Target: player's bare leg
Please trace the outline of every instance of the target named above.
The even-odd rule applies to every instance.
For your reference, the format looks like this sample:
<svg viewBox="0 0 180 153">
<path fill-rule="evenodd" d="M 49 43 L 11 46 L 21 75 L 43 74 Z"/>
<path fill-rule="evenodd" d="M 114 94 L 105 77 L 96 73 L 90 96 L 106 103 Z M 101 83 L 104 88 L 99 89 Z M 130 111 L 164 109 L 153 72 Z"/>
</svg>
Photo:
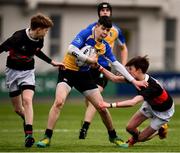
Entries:
<svg viewBox="0 0 180 153">
<path fill-rule="evenodd" d="M 90 103 L 86 97 L 85 101 L 87 106 L 85 114 L 84 119 L 82 126 L 80 130 L 79 137 L 79 139 L 84 139 L 86 138 L 88 129 L 96 113 L 96 109 L 92 103 L 91 105 L 91 101 Z M 99 91 L 102 92 L 103 90 L 104 89 L 100 86 L 98 86 Z"/>
<path fill-rule="evenodd" d="M 150 126 L 149 126 L 146 128 L 139 134 L 138 139 L 139 142 L 142 142 L 150 140 L 151 136 L 157 131 L 155 130 Z"/>
<path fill-rule="evenodd" d="M 22 98 L 20 94 L 19 96 L 13 97 L 11 99 L 12 104 L 15 112 L 23 119 L 23 129 L 25 133 L 25 121 L 24 112 L 24 108 L 22 104 Z"/>
<path fill-rule="evenodd" d="M 133 137 L 129 138 L 127 142 L 128 142 L 129 146 L 133 146 L 138 140 L 139 135 L 140 133 L 137 128 L 138 126 L 139 128 L 139 125 L 143 124 L 141 123 L 148 119 L 147 117 L 143 115 L 140 111 L 137 111 L 132 117 L 128 123 L 126 127 L 126 129 L 132 136 Z"/>
<path fill-rule="evenodd" d="M 66 98 L 68 95 L 71 89 L 66 83 L 59 83 L 57 86 L 56 91 L 55 100 L 50 110 L 48 119 L 47 128 L 48 129 L 54 129 L 57 121 L 59 117 L 61 109 L 63 108 Z"/>
<path fill-rule="evenodd" d="M 50 145 L 50 141 L 53 133 L 53 128 L 54 130 L 57 121 L 60 115 L 61 109 L 62 109 L 65 102 L 66 98 L 68 95 L 71 89 L 66 83 L 62 82 L 57 85 L 56 90 L 55 100 L 49 112 L 49 114 L 47 126 L 45 133 L 45 134 L 44 138 L 37 143 L 37 147 L 41 147 L 42 148 L 46 147 Z"/>
<path fill-rule="evenodd" d="M 13 97 L 11 99 L 12 104 L 15 112 L 22 118 L 24 119 L 24 108 L 22 104 L 22 98 L 20 94 L 19 96 Z"/>
<path fill-rule="evenodd" d="M 24 107 L 25 123 L 26 123 L 25 128 L 25 132 L 26 136 L 25 141 L 25 147 L 31 147 L 34 143 L 35 140 L 34 139 L 32 135 L 33 135 L 33 126 L 32 128 L 33 122 L 33 108 L 32 101 L 34 93 L 34 91 L 29 89 L 25 89 L 27 90 L 23 90 L 22 95 L 22 103 Z"/>
<path fill-rule="evenodd" d="M 126 143 L 124 143 L 124 141 L 122 139 L 118 138 L 118 137 L 112 123 L 112 119 L 110 114 L 108 110 L 100 107 L 100 103 L 104 100 L 103 99 L 101 95 L 99 90 L 97 89 L 92 89 L 94 90 L 89 90 L 84 92 L 84 95 L 85 93 L 87 99 L 91 102 L 99 113 L 102 119 L 102 120 L 108 131 L 109 137 L 110 142 L 115 143 L 117 146 L 122 147 L 128 147 Z"/>
<path fill-rule="evenodd" d="M 166 123 L 162 125 L 160 129 L 153 134 L 153 135 L 148 138 L 149 140 L 157 136 L 160 138 L 158 139 L 165 139 L 167 137 L 168 129 L 168 124 Z"/>
<path fill-rule="evenodd" d="M 87 132 L 91 123 L 91 122 L 94 117 L 96 113 L 96 110 L 94 106 L 86 99 L 86 103 L 88 103 L 88 104 L 85 114 L 85 118 L 82 124 L 82 126 L 80 130 L 79 137 L 79 139 L 85 139 L 87 135 Z"/>
</svg>

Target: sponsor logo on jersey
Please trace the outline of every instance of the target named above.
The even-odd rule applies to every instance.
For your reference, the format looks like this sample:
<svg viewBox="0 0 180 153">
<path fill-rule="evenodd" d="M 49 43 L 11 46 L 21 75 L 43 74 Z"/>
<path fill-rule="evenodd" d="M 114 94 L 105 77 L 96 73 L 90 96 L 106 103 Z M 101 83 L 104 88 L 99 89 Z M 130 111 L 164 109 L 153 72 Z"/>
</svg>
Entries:
<svg viewBox="0 0 180 153">
<path fill-rule="evenodd" d="M 82 42 L 80 38 L 78 36 L 77 38 L 76 36 L 75 41 L 77 44 L 81 44 Z"/>
</svg>

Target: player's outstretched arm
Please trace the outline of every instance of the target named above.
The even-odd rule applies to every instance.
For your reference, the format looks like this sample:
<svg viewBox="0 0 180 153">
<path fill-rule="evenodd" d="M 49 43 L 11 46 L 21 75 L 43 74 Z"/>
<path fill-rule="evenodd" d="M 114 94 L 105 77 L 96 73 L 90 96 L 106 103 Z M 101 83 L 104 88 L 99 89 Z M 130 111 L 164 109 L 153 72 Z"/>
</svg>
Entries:
<svg viewBox="0 0 180 153">
<path fill-rule="evenodd" d="M 133 98 L 128 100 L 116 102 L 112 103 L 102 102 L 99 104 L 101 108 L 109 108 L 124 107 L 131 107 L 144 100 L 143 96 L 139 95 L 138 95 Z"/>
<path fill-rule="evenodd" d="M 117 83 L 124 82 L 125 82 L 125 78 L 122 76 L 118 76 L 109 71 L 101 66 L 99 67 L 99 71 L 105 75 L 106 77 L 107 78 L 112 81 L 115 82 L 119 82 Z"/>
<path fill-rule="evenodd" d="M 141 81 L 137 81 L 135 78 L 134 79 L 131 75 L 126 69 L 123 65 L 116 60 L 117 61 L 112 62 L 112 65 L 115 69 L 117 71 L 120 73 L 130 82 L 139 90 L 140 90 L 140 87 L 147 87 L 148 86 L 148 82 L 144 81 L 145 80 Z"/>
</svg>

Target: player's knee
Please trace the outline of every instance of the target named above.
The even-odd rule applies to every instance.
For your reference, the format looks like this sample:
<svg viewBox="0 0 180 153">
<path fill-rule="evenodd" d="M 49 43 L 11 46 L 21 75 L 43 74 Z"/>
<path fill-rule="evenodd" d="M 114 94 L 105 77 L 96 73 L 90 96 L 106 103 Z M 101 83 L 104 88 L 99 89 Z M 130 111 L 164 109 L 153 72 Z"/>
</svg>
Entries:
<svg viewBox="0 0 180 153">
<path fill-rule="evenodd" d="M 23 97 L 23 105 L 25 106 L 33 104 L 32 103 L 32 98 L 30 97 Z"/>
<path fill-rule="evenodd" d="M 61 109 L 64 105 L 64 100 L 62 99 L 56 99 L 54 105 L 56 108 Z"/>
</svg>

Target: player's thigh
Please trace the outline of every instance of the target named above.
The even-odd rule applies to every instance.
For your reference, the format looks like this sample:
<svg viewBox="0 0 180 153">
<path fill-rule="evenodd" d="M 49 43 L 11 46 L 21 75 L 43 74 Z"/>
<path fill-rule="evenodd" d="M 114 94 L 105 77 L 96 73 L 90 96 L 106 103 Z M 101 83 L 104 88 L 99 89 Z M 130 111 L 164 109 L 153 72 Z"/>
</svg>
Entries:
<svg viewBox="0 0 180 153">
<path fill-rule="evenodd" d="M 28 103 L 32 103 L 33 98 L 34 94 L 34 90 L 26 88 L 26 90 L 25 88 L 22 92 L 22 96 L 23 104 L 27 102 Z"/>
<path fill-rule="evenodd" d="M 127 126 L 127 127 L 132 128 L 136 128 L 137 127 L 143 122 L 148 119 L 147 117 L 143 115 L 140 111 L 137 111 L 131 118 L 128 123 Z"/>
<path fill-rule="evenodd" d="M 56 91 L 55 96 L 57 100 L 61 100 L 62 101 L 63 100 L 64 102 L 66 98 L 71 90 L 71 88 L 67 83 L 63 82 L 59 82 L 56 87 Z"/>
<path fill-rule="evenodd" d="M 85 97 L 86 95 L 86 97 L 96 109 L 100 109 L 99 104 L 99 103 L 103 101 L 103 98 L 99 90 L 100 89 L 95 88 L 97 89 L 94 89 L 86 91 Z"/>
</svg>

